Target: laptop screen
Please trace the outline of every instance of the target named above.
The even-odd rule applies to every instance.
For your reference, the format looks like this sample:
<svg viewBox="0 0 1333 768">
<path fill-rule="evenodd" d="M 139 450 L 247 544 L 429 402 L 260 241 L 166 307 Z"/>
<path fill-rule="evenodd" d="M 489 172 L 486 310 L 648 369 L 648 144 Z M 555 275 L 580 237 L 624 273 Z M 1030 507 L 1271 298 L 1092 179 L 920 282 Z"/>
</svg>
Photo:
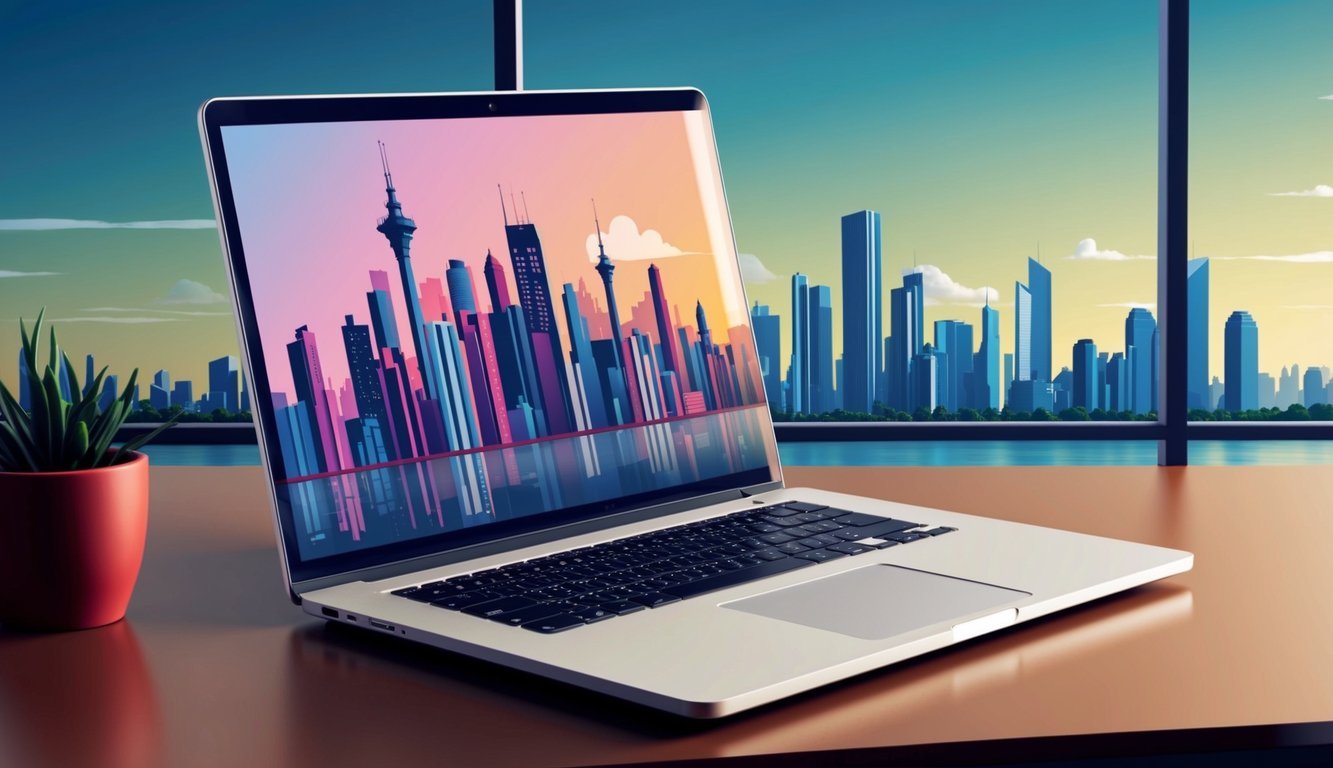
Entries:
<svg viewBox="0 0 1333 768">
<path fill-rule="evenodd" d="M 558 114 L 311 120 L 296 105 L 283 120 L 220 125 L 219 201 L 233 230 L 227 233 L 253 384 L 293 579 L 362 567 L 667 501 L 774 480 L 778 471 L 768 412 L 706 109 L 616 111 L 608 100 L 604 109 Z"/>
</svg>

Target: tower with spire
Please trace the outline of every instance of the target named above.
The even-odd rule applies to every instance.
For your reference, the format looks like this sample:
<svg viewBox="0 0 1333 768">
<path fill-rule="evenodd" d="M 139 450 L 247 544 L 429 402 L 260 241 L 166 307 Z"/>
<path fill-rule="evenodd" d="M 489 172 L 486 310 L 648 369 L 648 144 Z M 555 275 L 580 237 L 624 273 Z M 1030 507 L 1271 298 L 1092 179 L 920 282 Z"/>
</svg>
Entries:
<svg viewBox="0 0 1333 768">
<path fill-rule="evenodd" d="M 422 313 L 410 256 L 410 247 L 413 235 L 417 228 L 414 221 L 403 214 L 401 203 L 397 199 L 388 162 L 384 142 L 378 142 L 386 188 L 387 201 L 385 205 L 388 214 L 381 218 L 376 229 L 386 237 L 398 263 L 417 361 L 424 381 L 426 377 L 422 328 Z"/>
<path fill-rule="evenodd" d="M 599 250 L 598 262 L 595 268 L 603 281 L 611 322 L 611 331 L 614 344 L 616 366 L 620 371 L 624 372 L 624 362 L 622 358 L 622 341 L 621 330 L 616 299 L 613 289 L 613 278 L 615 266 L 606 255 L 600 229 L 600 224 L 594 200 L 593 202 L 594 218 Z"/>
</svg>

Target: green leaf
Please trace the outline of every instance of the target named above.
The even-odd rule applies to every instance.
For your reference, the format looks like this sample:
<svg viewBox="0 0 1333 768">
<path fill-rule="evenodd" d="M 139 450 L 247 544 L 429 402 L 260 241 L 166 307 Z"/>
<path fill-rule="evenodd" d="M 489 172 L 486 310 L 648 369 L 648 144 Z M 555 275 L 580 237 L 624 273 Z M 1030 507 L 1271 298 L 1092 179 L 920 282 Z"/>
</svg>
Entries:
<svg viewBox="0 0 1333 768">
<path fill-rule="evenodd" d="M 14 426 L 16 434 L 23 441 L 25 445 L 31 447 L 33 443 L 31 420 L 30 414 L 24 411 L 1 380 L 0 382 L 0 413 L 4 418 L 6 422 Z"/>
<path fill-rule="evenodd" d="M 60 466 L 64 463 L 62 454 L 66 429 L 67 405 L 60 396 L 58 380 L 53 369 L 49 368 L 45 372 L 43 383 L 49 410 L 45 426 L 47 434 L 47 452 L 45 462 L 50 466 Z"/>
<path fill-rule="evenodd" d="M 129 452 L 135 451 L 155 438 L 169 428 L 175 425 L 180 413 L 179 411 L 167 421 L 145 434 L 126 442 L 118 451 L 115 463 L 129 460 Z"/>
<path fill-rule="evenodd" d="M 39 466 L 25 442 L 16 435 L 10 422 L 0 422 L 0 439 L 4 440 L 9 448 L 17 454 L 16 458 L 23 459 L 15 465 L 18 471 L 39 471 Z"/>
<path fill-rule="evenodd" d="M 98 467 L 107 465 L 106 453 L 115 437 L 116 432 L 128 414 L 125 404 L 119 399 L 114 401 L 107 412 L 103 413 L 91 433 L 91 447 L 93 466 Z"/>
<path fill-rule="evenodd" d="M 71 469 L 78 469 L 81 461 L 88 451 L 89 443 L 89 434 L 87 425 L 83 422 L 77 422 L 70 433 L 72 441 L 71 449 L 68 455 L 72 456 Z"/>
<path fill-rule="evenodd" d="M 62 354 L 64 367 L 69 384 L 72 404 L 77 405 L 81 399 L 82 392 L 76 370 L 66 354 Z"/>
<path fill-rule="evenodd" d="M 48 371 L 55 373 L 58 378 L 60 368 L 61 354 L 57 341 L 54 327 L 52 327 L 49 333 L 50 343 Z"/>
</svg>

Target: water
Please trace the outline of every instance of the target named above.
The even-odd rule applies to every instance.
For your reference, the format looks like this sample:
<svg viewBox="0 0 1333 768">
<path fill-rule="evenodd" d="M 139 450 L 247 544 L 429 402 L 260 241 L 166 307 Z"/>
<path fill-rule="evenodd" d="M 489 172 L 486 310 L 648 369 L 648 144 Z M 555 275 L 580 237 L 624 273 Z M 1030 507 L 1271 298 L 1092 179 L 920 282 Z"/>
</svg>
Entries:
<svg viewBox="0 0 1333 768">
<path fill-rule="evenodd" d="M 788 466 L 956 466 L 1151 465 L 1156 463 L 1156 443 L 1149 441 L 973 441 L 923 442 L 820 442 L 780 444 L 780 457 Z M 1292 465 L 1333 463 L 1333 441 L 1195 441 L 1190 448 L 1190 463 L 1198 465 Z M 145 448 L 155 466 L 251 466 L 260 463 L 256 445 L 162 445 Z"/>
</svg>

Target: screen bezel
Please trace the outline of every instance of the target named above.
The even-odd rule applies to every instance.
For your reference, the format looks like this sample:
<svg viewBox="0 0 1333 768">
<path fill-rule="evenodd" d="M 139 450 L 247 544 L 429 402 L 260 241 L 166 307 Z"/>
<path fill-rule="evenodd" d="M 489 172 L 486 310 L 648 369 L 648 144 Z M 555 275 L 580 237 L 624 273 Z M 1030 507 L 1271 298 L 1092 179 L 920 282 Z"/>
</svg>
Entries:
<svg viewBox="0 0 1333 768">
<path fill-rule="evenodd" d="M 711 137 L 705 96 L 694 88 L 620 91 L 519 92 L 286 97 L 226 98 L 209 100 L 200 108 L 200 125 L 231 287 L 244 363 L 252 394 L 252 405 L 289 587 L 296 600 L 303 584 L 323 586 L 342 580 L 337 577 L 441 555 L 444 563 L 555 538 L 562 531 L 620 524 L 624 518 L 642 518 L 649 509 L 665 515 L 693 505 L 687 502 L 709 503 L 742 496 L 741 490 L 780 485 L 780 470 L 776 458 L 766 467 L 603 502 L 579 506 L 311 560 L 302 560 L 291 508 L 279 499 L 276 477 L 285 477 L 266 369 L 222 138 L 222 129 L 228 126 L 402 120 L 696 111 L 703 113 Z M 773 448 L 771 420 L 765 408 L 761 413 Z M 711 162 L 722 181 L 713 144 Z M 727 236 L 735 239 L 726 213 Z"/>
</svg>

